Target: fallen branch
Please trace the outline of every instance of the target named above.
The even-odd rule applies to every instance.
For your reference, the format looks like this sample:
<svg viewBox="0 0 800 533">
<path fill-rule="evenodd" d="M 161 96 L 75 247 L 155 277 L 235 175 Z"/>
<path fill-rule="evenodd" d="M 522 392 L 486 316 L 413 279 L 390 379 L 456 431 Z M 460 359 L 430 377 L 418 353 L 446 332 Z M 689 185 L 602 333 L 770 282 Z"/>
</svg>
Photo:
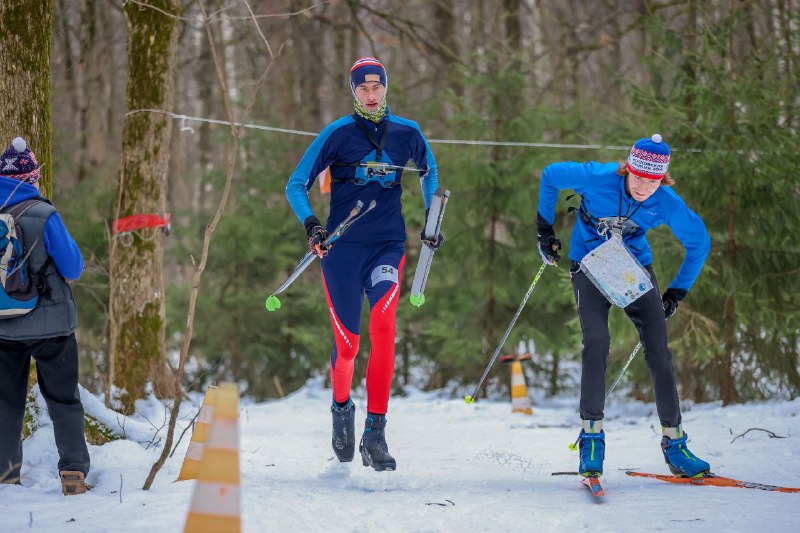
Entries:
<svg viewBox="0 0 800 533">
<path fill-rule="evenodd" d="M 741 434 L 736 436 L 731 442 L 732 443 L 739 438 L 744 436 L 751 431 L 762 431 L 768 434 L 770 438 L 786 438 L 786 436 L 780 436 L 771 431 L 765 429 L 759 428 L 751 428 Z"/>
</svg>

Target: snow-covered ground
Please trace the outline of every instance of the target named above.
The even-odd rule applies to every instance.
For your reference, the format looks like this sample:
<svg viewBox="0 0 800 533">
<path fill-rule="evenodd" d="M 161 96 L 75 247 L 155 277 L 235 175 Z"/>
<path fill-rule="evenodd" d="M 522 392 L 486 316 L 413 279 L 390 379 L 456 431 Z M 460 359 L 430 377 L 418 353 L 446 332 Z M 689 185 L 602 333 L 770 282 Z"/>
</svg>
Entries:
<svg viewBox="0 0 800 533">
<path fill-rule="evenodd" d="M 242 405 L 240 420 L 243 529 L 248 532 L 321 531 L 562 531 L 566 530 L 617 531 L 677 530 L 708 531 L 793 531 L 800 521 L 800 495 L 731 488 L 681 486 L 625 476 L 626 468 L 668 474 L 659 449 L 660 433 L 653 405 L 617 399 L 606 410 L 607 452 L 603 481 L 607 496 L 601 501 L 592 497 L 573 476 L 551 476 L 551 472 L 576 470 L 578 456 L 567 448 L 577 435 L 576 397 L 536 403 L 533 417 L 511 413 L 509 402 L 483 401 L 471 406 L 433 393 L 414 392 L 391 401 L 387 439 L 399 470 L 379 473 L 362 466 L 358 456 L 349 464 L 336 463 L 330 445 L 329 391 L 313 380 L 309 385 L 281 401 Z M 148 443 L 165 418 L 164 407 L 154 401 L 141 403 L 139 419 L 126 422 L 132 439 L 90 448 L 92 467 L 88 480 L 96 486 L 87 496 L 61 496 L 52 431 L 45 416 L 38 431 L 26 441 L 22 486 L 0 486 L 0 531 L 181 531 L 195 482 L 175 482 L 189 439 L 188 432 L 149 492 L 140 489 L 161 449 Z M 684 406 L 684 425 L 690 436 L 690 449 L 710 462 L 718 474 L 755 482 L 800 487 L 800 470 L 796 467 L 800 446 L 800 398 L 787 402 L 758 403 L 722 408 L 717 404 Z M 359 413 L 357 428 L 363 427 L 364 397 L 355 397 Z M 751 428 L 763 428 L 786 438 L 772 438 L 761 430 L 734 438 Z M 196 407 L 187 404 L 184 419 L 190 420 Z M 101 403 L 88 408 L 96 413 Z"/>
</svg>

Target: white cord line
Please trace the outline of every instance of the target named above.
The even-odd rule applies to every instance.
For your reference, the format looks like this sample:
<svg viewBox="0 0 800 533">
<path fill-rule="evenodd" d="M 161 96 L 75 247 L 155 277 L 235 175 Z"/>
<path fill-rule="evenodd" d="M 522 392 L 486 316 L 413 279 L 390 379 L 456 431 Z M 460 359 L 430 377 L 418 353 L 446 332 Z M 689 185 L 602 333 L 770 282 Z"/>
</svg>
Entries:
<svg viewBox="0 0 800 533">
<path fill-rule="evenodd" d="M 463 140 L 428 139 L 428 143 L 470 145 L 497 146 L 547 148 L 588 149 L 617 150 L 630 151 L 630 146 L 588 144 L 541 143 L 498 141 Z M 143 112 L 164 114 L 183 121 L 195 121 L 216 124 L 231 125 L 244 128 L 308 136 L 318 136 L 317 132 L 271 127 L 257 124 L 236 122 L 232 123 L 225 120 L 212 119 L 200 117 L 194 117 L 158 109 L 138 109 L 126 113 L 127 116 Z M 699 153 L 705 151 L 698 149 L 677 149 L 673 151 L 694 152 Z"/>
<path fill-rule="evenodd" d="M 428 139 L 428 143 L 451 144 L 474 145 L 499 146 L 524 147 L 551 148 L 564 148 L 587 149 L 631 150 L 629 146 L 598 145 L 592 144 L 576 144 L 544 143 L 515 142 L 505 141 L 490 141 L 460 140 Z"/>
<path fill-rule="evenodd" d="M 173 118 L 186 121 L 193 121 L 224 125 L 242 127 L 249 129 L 254 129 L 294 134 L 310 136 L 318 136 L 318 132 L 312 132 L 264 126 L 256 124 L 235 122 L 232 123 L 226 120 L 211 119 L 199 117 L 193 117 L 157 109 L 138 109 L 126 113 L 126 116 L 144 112 L 162 114 L 170 116 Z"/>
</svg>

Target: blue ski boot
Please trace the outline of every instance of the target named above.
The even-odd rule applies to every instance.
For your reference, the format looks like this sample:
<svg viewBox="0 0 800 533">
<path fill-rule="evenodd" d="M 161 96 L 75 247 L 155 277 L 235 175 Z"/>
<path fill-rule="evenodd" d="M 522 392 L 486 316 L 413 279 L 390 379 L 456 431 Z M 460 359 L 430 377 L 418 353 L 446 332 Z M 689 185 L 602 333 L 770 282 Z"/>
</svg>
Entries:
<svg viewBox="0 0 800 533">
<path fill-rule="evenodd" d="M 702 477 L 710 471 L 710 465 L 697 457 L 686 447 L 686 443 L 688 435 L 681 430 L 683 429 L 679 426 L 675 428 L 663 428 L 663 435 L 661 445 L 665 460 L 671 472 L 678 477 Z"/>
<path fill-rule="evenodd" d="M 355 435 L 354 422 L 355 408 L 352 400 L 348 398 L 347 402 L 344 406 L 340 406 L 334 401 L 331 406 L 332 420 L 332 446 L 337 458 L 341 462 L 349 462 L 353 460 L 355 447 Z"/>
<path fill-rule="evenodd" d="M 603 466 L 605 447 L 605 436 L 602 426 L 602 420 L 593 421 L 591 420 L 583 420 L 583 427 L 579 436 L 579 449 L 580 455 L 579 470 L 579 474 L 586 477 L 599 477 L 603 472 Z"/>
<path fill-rule="evenodd" d="M 392 471 L 396 470 L 396 460 L 388 453 L 388 446 L 385 439 L 385 428 L 387 420 L 385 416 L 369 413 L 365 422 L 365 429 L 359 447 L 363 465 L 370 466 L 377 471 L 383 471 L 387 470 Z"/>
</svg>

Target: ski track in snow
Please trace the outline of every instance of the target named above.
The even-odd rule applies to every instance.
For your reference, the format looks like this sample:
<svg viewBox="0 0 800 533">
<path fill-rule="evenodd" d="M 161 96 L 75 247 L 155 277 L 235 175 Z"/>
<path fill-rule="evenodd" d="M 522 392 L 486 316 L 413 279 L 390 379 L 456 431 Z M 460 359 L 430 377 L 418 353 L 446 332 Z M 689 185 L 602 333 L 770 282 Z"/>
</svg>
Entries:
<svg viewBox="0 0 800 533">
<path fill-rule="evenodd" d="M 509 402 L 482 401 L 472 406 L 431 393 L 412 392 L 408 397 L 391 399 L 386 440 L 399 465 L 396 472 L 375 472 L 363 466 L 357 448 L 353 463 L 337 463 L 330 446 L 330 392 L 311 381 L 306 387 L 284 399 L 261 404 L 243 403 L 240 419 L 240 460 L 242 475 L 242 518 L 244 531 L 408 532 L 467 531 L 666 531 L 688 526 L 694 531 L 794 531 L 800 516 L 800 495 L 741 489 L 683 486 L 625 476 L 627 468 L 668 474 L 660 450 L 660 430 L 653 405 L 617 398 L 609 403 L 606 420 L 607 450 L 603 480 L 606 496 L 594 499 L 574 476 L 551 476 L 552 471 L 575 471 L 578 454 L 567 449 L 579 430 L 576 401 L 539 402 L 532 417 L 510 413 Z M 160 451 L 128 440 L 91 447 L 92 467 L 88 480 L 96 486 L 87 496 L 62 497 L 57 476 L 52 427 L 45 415 L 39 429 L 24 445 L 23 486 L 0 486 L 0 531 L 182 531 L 194 482 L 175 483 L 189 440 L 189 431 L 148 492 L 140 489 Z M 794 466 L 800 446 L 800 398 L 789 402 L 763 402 L 723 408 L 717 403 L 684 406 L 684 425 L 690 436 L 690 449 L 710 462 L 718 474 L 749 481 L 800 487 L 800 473 Z M 136 440 L 147 442 L 164 419 L 163 407 L 146 401 L 141 408 L 148 421 L 128 422 L 137 432 Z M 363 395 L 356 395 L 356 432 L 362 431 L 366 407 Z M 730 442 L 738 435 L 753 427 L 768 429 L 785 438 L 772 438 L 757 430 Z M 177 436 L 196 408 L 187 404 Z"/>
</svg>

